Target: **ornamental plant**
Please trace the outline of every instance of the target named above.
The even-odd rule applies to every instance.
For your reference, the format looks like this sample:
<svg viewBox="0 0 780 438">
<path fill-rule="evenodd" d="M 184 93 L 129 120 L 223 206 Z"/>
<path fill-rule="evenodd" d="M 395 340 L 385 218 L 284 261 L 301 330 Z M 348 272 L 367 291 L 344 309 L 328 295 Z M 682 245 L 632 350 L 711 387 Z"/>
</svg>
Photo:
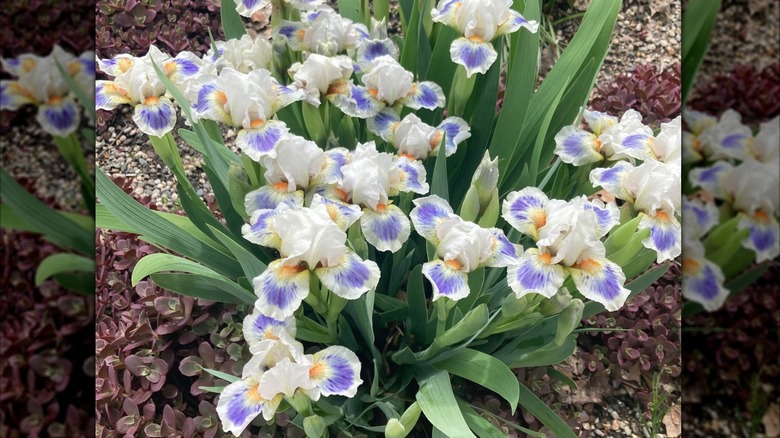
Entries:
<svg viewBox="0 0 780 438">
<path fill-rule="evenodd" d="M 512 369 L 558 363 L 574 353 L 576 329 L 583 316 L 621 308 L 627 299 L 659 278 L 679 251 L 679 200 L 671 194 L 679 184 L 679 118 L 656 134 L 631 113 L 620 119 L 585 111 L 590 132 L 576 128 L 610 40 L 621 1 L 592 2 L 574 39 L 536 91 L 540 3 L 481 0 L 400 3 L 403 38 L 387 35 L 387 4 L 341 1 L 338 12 L 318 0 L 272 2 L 272 39 L 247 36 L 241 16 L 249 17 L 270 2 L 240 0 L 220 8 L 225 41 L 215 41 L 205 56 L 182 52 L 172 55 L 152 46 L 144 56 L 122 55 L 97 61 L 101 70 L 113 79 L 97 82 L 96 103 L 101 110 L 133 105 L 133 119 L 173 175 L 186 217 L 149 210 L 130 198 L 103 173 L 97 173 L 98 227 L 132 232 L 163 251 L 142 257 L 132 273 L 135 284 L 148 276 L 157 287 L 204 300 L 247 305 L 241 331 L 247 355 L 230 372 L 202 367 L 217 380 L 198 389 L 218 393 L 216 408 L 222 430 L 239 436 L 284 416 L 313 438 L 341 433 L 395 437 L 430 433 L 460 438 L 502 433 L 453 388 L 452 378 L 467 379 L 499 395 L 512 412 L 520 405 L 560 437 L 574 436 L 565 423 L 517 379 Z M 212 213 L 186 177 L 173 132 L 180 114 L 188 125 L 174 133 L 201 153 L 220 212 Z M 587 177 L 595 163 L 618 160 L 621 172 L 631 173 L 632 186 L 615 185 L 603 166 L 593 170 L 599 184 L 625 193 L 623 208 L 587 198 L 596 190 Z M 496 114 L 499 78 L 506 74 L 507 88 L 500 114 Z M 235 129 L 237 155 L 223 139 L 222 127 Z"/>
<path fill-rule="evenodd" d="M 47 57 L 27 52 L 14 58 L 1 58 L 2 68 L 16 79 L 0 81 L 0 109 L 14 111 L 28 105 L 37 107 L 36 119 L 42 130 L 51 135 L 54 144 L 79 177 L 83 204 L 89 215 L 61 211 L 50 207 L 29 193 L 1 168 L 0 217 L 4 229 L 37 233 L 64 250 L 71 251 L 51 255 L 42 261 L 37 269 L 35 281 L 37 286 L 53 276 L 61 286 L 88 294 L 94 294 L 94 218 L 95 192 L 94 177 L 87 166 L 81 138 L 94 141 L 94 129 L 89 127 L 79 130 L 82 124 L 82 108 L 87 115 L 90 123 L 94 121 L 94 99 L 91 95 L 95 72 L 94 52 L 88 50 L 77 57 L 56 46 Z"/>
</svg>

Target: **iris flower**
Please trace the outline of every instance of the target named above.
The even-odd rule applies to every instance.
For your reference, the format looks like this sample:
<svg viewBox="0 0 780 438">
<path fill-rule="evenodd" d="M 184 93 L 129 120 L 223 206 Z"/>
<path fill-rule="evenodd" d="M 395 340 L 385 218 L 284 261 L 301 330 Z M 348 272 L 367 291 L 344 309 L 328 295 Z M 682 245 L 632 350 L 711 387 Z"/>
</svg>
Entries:
<svg viewBox="0 0 780 438">
<path fill-rule="evenodd" d="M 534 187 L 529 187 L 519 191 L 510 193 L 504 201 L 502 217 L 515 229 L 530 237 L 536 242 L 536 246 L 526 250 L 518 264 L 510 265 L 507 272 L 507 282 L 518 297 L 531 293 L 537 293 L 549 298 L 555 295 L 562 286 L 568 272 L 577 288 L 585 297 L 602 304 L 610 311 L 618 310 L 628 297 L 629 290 L 624 287 L 625 277 L 621 267 L 606 258 L 604 246 L 600 239 L 619 223 L 619 211 L 614 205 L 595 200 L 589 202 L 584 196 L 567 201 L 548 199 L 544 192 Z"/>
<path fill-rule="evenodd" d="M 217 412 L 223 425 L 223 430 L 239 436 L 250 423 L 260 414 L 268 421 L 272 419 L 284 397 L 293 397 L 302 392 L 314 402 L 322 396 L 336 395 L 353 397 L 362 381 L 360 377 L 361 365 L 355 353 L 343 346 L 332 346 L 310 355 L 303 352 L 303 346 L 293 339 L 295 328 L 294 317 L 284 321 L 278 321 L 256 312 L 246 318 L 243 325 L 245 338 L 250 344 L 253 357 L 243 368 L 241 379 L 226 386 L 217 400 Z M 265 343 L 264 349 L 256 349 L 258 336 L 262 339 L 260 343 Z"/>
<path fill-rule="evenodd" d="M 114 77 L 112 81 L 100 80 L 96 82 L 96 109 L 112 110 L 123 104 L 129 104 L 134 106 L 133 118 L 140 130 L 146 134 L 161 137 L 172 130 L 176 122 L 176 110 L 173 102 L 166 94 L 166 87 L 156 74 L 152 61 L 157 64 L 176 85 L 185 91 L 194 79 L 198 77 L 204 65 L 202 60 L 190 52 L 183 52 L 173 58 L 163 53 L 154 46 L 150 46 L 148 53 L 140 57 L 123 54 L 107 60 L 97 59 L 99 67 L 104 73 Z"/>
<path fill-rule="evenodd" d="M 361 79 L 363 86 L 356 85 L 352 83 L 346 84 L 332 102 L 346 114 L 353 117 L 364 118 L 374 117 L 385 107 L 393 107 L 402 105 L 416 110 L 422 108 L 431 110 L 445 106 L 445 99 L 441 86 L 429 81 L 415 82 L 413 74 L 405 69 L 392 56 L 384 55 L 374 59 L 362 75 Z"/>
<path fill-rule="evenodd" d="M 679 165 L 667 164 L 650 159 L 637 167 L 625 161 L 620 161 L 610 168 L 599 168 L 591 171 L 590 180 L 594 186 L 601 186 L 616 197 L 632 204 L 642 217 L 638 229 L 650 229 L 650 236 L 642 241 L 644 246 L 657 252 L 657 263 L 674 258 L 681 254 L 681 224 L 676 216 L 681 209 L 681 171 Z"/>
<path fill-rule="evenodd" d="M 445 155 L 449 157 L 457 151 L 458 144 L 470 137 L 470 129 L 466 121 L 461 118 L 453 116 L 445 118 L 436 128 L 428 125 L 415 115 L 410 113 L 402 121 L 393 109 L 385 108 L 379 114 L 367 120 L 367 127 L 369 131 L 377 135 L 395 147 L 399 155 L 408 156 L 413 159 L 422 160 L 429 157 L 438 156 L 439 148 L 444 141 L 445 145 Z"/>
<path fill-rule="evenodd" d="M 411 192 L 421 194 L 427 193 L 429 189 L 426 179 L 425 169 L 420 161 L 377 151 L 374 141 L 363 144 L 358 144 L 354 152 L 345 157 L 345 163 L 340 169 L 340 176 L 334 190 L 329 191 L 332 200 L 338 202 L 349 203 L 358 206 L 363 210 L 360 219 L 361 230 L 367 241 L 380 251 L 389 251 L 394 252 L 400 249 L 411 233 L 409 220 L 401 209 L 390 202 L 389 198 L 403 192 Z"/>
<path fill-rule="evenodd" d="M 197 97 L 193 106 L 195 116 L 224 123 L 238 129 L 236 144 L 243 152 L 255 161 L 261 161 L 263 156 L 274 156 L 276 144 L 287 134 L 288 128 L 283 122 L 273 118 L 278 110 L 296 101 L 305 99 L 305 92 L 294 87 L 287 87 L 280 84 L 273 78 L 268 70 L 260 69 L 244 73 L 225 67 L 217 76 L 209 75 L 202 76 L 197 87 Z"/>
<path fill-rule="evenodd" d="M 619 122 L 617 118 L 604 113 L 586 110 L 583 116 L 590 131 L 574 126 L 565 126 L 555 137 L 556 147 L 555 152 L 563 162 L 579 166 L 591 163 L 595 163 L 606 159 L 613 160 L 625 159 L 629 157 L 643 159 L 656 154 L 651 148 L 655 140 L 652 130 L 641 122 L 641 114 L 633 110 L 628 110 L 621 118 Z"/>
<path fill-rule="evenodd" d="M 356 207 L 329 203 L 320 196 L 314 195 L 311 207 L 291 207 L 284 203 L 275 209 L 258 210 L 253 213 L 249 224 L 244 225 L 242 232 L 247 240 L 279 251 L 281 258 L 270 263 L 266 270 L 252 281 L 258 299 L 255 306 L 261 313 L 281 321 L 293 314 L 310 291 L 310 272 L 314 272 L 325 287 L 340 297 L 350 300 L 356 299 L 377 285 L 380 270 L 374 261 L 360 259 L 345 243 L 347 238 L 345 230 L 361 216 Z"/>
<path fill-rule="evenodd" d="M 57 68 L 57 61 L 85 91 L 89 91 L 93 85 L 95 69 L 93 52 L 86 52 L 77 58 L 56 45 L 49 56 L 42 57 L 31 54 L 23 54 L 16 58 L 2 59 L 3 68 L 17 79 L 0 81 L 0 109 L 14 111 L 23 106 L 29 104 L 37 106 L 38 110 L 36 118 L 45 132 L 55 136 L 64 137 L 75 131 L 80 124 L 80 112 L 72 92 Z"/>
<path fill-rule="evenodd" d="M 324 96 L 329 99 L 338 94 L 341 89 L 348 85 L 353 72 L 353 64 L 351 59 L 344 55 L 329 57 L 317 54 L 310 54 L 303 63 L 293 64 L 288 71 L 292 77 L 296 86 L 306 91 L 306 101 L 315 106 L 319 106 L 321 102 L 321 97 Z"/>
<path fill-rule="evenodd" d="M 709 167 L 693 169 L 689 175 L 690 182 L 695 186 L 701 187 L 718 199 L 728 202 L 741 218 L 738 229 L 749 229 L 749 234 L 742 243 L 745 248 L 753 250 L 759 263 L 765 260 L 770 260 L 780 255 L 780 224 L 777 217 L 780 206 L 780 178 L 777 173 L 777 162 L 764 163 L 749 159 L 737 165 L 722 160 Z"/>
<path fill-rule="evenodd" d="M 431 15 L 434 22 L 439 22 L 455 29 L 461 33 L 462 37 L 455 39 L 450 48 L 450 53 L 452 61 L 465 67 L 468 78 L 475 73 L 484 74 L 497 59 L 497 53 L 490 41 L 501 35 L 512 33 L 523 27 L 534 34 L 538 28 L 538 22 L 527 20 L 518 12 L 511 9 L 512 0 L 440 0 L 436 8 L 431 10 Z"/>
<path fill-rule="evenodd" d="M 434 195 L 413 200 L 415 205 L 410 214 L 416 232 L 436 247 L 436 259 L 423 264 L 422 273 L 432 284 L 434 301 L 442 297 L 458 300 L 469 296 L 468 273 L 482 267 L 503 267 L 510 266 L 518 261 L 518 247 L 510 242 L 499 228 L 483 228 L 472 222 L 466 221 L 454 213 L 450 205 L 442 198 Z"/>
<path fill-rule="evenodd" d="M 361 40 L 369 32 L 365 26 L 343 17 L 326 5 L 321 5 L 314 12 L 302 13 L 300 22 L 284 21 L 274 29 L 274 38 L 285 38 L 289 47 L 294 51 L 304 51 L 329 56 L 333 56 L 346 53 L 351 56 L 355 53 Z"/>
<path fill-rule="evenodd" d="M 253 37 L 247 34 L 238 39 L 231 39 L 227 41 L 216 41 L 215 45 L 217 52 L 216 54 L 213 48 L 209 49 L 204 58 L 214 65 L 217 71 L 221 71 L 224 68 L 231 68 L 242 73 L 247 73 L 253 70 L 260 69 L 269 69 L 272 63 L 273 51 L 271 44 L 262 36 Z"/>
</svg>

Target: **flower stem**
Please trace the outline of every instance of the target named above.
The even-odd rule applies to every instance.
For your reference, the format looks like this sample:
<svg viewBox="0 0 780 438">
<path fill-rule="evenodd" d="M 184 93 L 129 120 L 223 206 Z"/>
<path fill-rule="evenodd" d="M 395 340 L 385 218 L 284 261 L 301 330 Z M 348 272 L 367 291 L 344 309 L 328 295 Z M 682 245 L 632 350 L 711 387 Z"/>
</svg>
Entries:
<svg viewBox="0 0 780 438">
<path fill-rule="evenodd" d="M 446 329 L 447 311 L 446 298 L 442 297 L 434 302 L 434 305 L 437 311 L 437 316 L 436 337 L 440 336 L 444 333 Z"/>
<path fill-rule="evenodd" d="M 54 136 L 54 140 L 59 152 L 76 172 L 81 180 L 81 186 L 83 201 L 89 210 L 94 214 L 95 194 L 94 176 L 89 171 L 82 146 L 75 133 L 72 133 L 65 137 Z"/>
</svg>

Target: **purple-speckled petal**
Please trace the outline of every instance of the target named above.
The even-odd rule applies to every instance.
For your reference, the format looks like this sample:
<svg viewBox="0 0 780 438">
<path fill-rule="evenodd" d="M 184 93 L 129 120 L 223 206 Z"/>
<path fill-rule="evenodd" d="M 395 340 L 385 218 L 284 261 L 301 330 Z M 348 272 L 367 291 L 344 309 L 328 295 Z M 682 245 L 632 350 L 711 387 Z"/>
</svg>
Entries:
<svg viewBox="0 0 780 438">
<path fill-rule="evenodd" d="M 535 293 L 540 294 L 548 298 L 554 296 L 563 284 L 565 277 L 565 272 L 562 266 L 557 264 L 551 263 L 551 256 L 547 253 L 542 253 L 536 248 L 529 248 L 521 257 L 519 264 L 507 266 L 507 282 L 518 298 L 530 293 Z"/>
<path fill-rule="evenodd" d="M 400 208 L 392 204 L 383 206 L 379 211 L 368 208 L 364 208 L 361 220 L 361 229 L 367 241 L 377 249 L 381 251 L 397 252 L 410 235 L 410 224 L 409 220 Z"/>
<path fill-rule="evenodd" d="M 471 77 L 475 73 L 485 74 L 497 58 L 497 53 L 491 43 L 472 41 L 464 37 L 454 40 L 450 48 L 450 53 L 452 61 L 457 64 L 462 65 L 466 70 L 467 77 Z"/>
<path fill-rule="evenodd" d="M 283 203 L 293 207 L 298 206 L 302 207 L 304 203 L 304 194 L 302 190 L 297 190 L 291 192 L 287 190 L 288 186 L 286 182 L 281 184 L 267 185 L 247 193 L 245 197 L 245 210 L 248 215 L 252 215 L 255 211 L 260 210 L 274 209 Z"/>
<path fill-rule="evenodd" d="M 612 228 L 620 223 L 620 212 L 616 205 L 612 203 L 605 203 L 597 199 L 595 199 L 583 205 L 585 209 L 593 211 L 595 214 L 597 219 L 598 231 L 597 237 L 600 238 L 606 235 Z"/>
<path fill-rule="evenodd" d="M 466 121 L 459 117 L 451 116 L 442 121 L 437 127 L 437 131 L 444 136 L 445 148 L 445 155 L 448 157 L 454 154 L 457 150 L 458 144 L 471 137 L 470 128 Z M 432 150 L 430 156 L 437 156 L 439 144 L 435 146 Z"/>
<path fill-rule="evenodd" d="M 400 174 L 400 179 L 398 185 L 391 188 L 400 192 L 411 192 L 419 194 L 427 194 L 429 190 L 429 186 L 426 180 L 426 169 L 420 161 L 403 156 L 395 158 L 395 162 Z"/>
<path fill-rule="evenodd" d="M 547 220 L 547 204 L 549 200 L 545 193 L 534 187 L 527 187 L 519 191 L 509 193 L 503 203 L 502 208 L 502 217 L 513 227 L 522 233 L 536 239 L 538 238 L 539 229 L 545 225 Z"/>
<path fill-rule="evenodd" d="M 347 348 L 340 346 L 331 346 L 314 354 L 309 374 L 313 383 L 319 387 L 322 396 L 339 395 L 353 398 L 362 382 L 360 377 L 361 365 L 357 355 Z"/>
<path fill-rule="evenodd" d="M 358 255 L 351 251 L 347 251 L 342 260 L 337 265 L 317 268 L 315 271 L 323 285 L 340 297 L 351 300 L 356 299 L 375 287 L 379 279 L 380 273 L 379 269 L 375 262 L 368 260 L 362 260 Z"/>
<path fill-rule="evenodd" d="M 415 206 L 410 213 L 410 217 L 417 233 L 427 240 L 438 245 L 437 228 L 439 224 L 453 213 L 451 206 L 443 199 L 435 195 L 413 200 Z"/>
<path fill-rule="evenodd" d="M 756 253 L 756 262 L 760 263 L 767 260 L 771 260 L 780 255 L 780 225 L 775 217 L 768 214 L 762 210 L 758 210 L 751 216 L 744 215 L 739 224 L 739 229 L 749 228 L 749 235 L 742 241 L 742 245 Z"/>
<path fill-rule="evenodd" d="M 371 132 L 379 136 L 386 141 L 392 143 L 393 136 L 396 128 L 401 119 L 396 112 L 391 108 L 386 107 L 379 112 L 376 116 L 367 119 L 367 129 Z"/>
<path fill-rule="evenodd" d="M 278 320 L 283 320 L 292 315 L 300 306 L 302 301 L 309 294 L 309 271 L 301 266 L 285 266 L 279 259 L 270 263 L 265 271 L 253 280 L 255 294 L 259 297 L 254 306 L 263 314 Z"/>
<path fill-rule="evenodd" d="M 433 288 L 433 293 L 432 300 L 435 301 L 440 298 L 445 297 L 456 301 L 468 296 L 470 289 L 468 285 L 468 277 L 466 272 L 461 271 L 441 260 L 433 260 L 435 261 L 423 263 L 422 274 L 430 281 Z"/>
<path fill-rule="evenodd" d="M 263 408 L 267 401 L 260 393 L 258 389 L 259 381 L 254 377 L 246 377 L 230 384 L 225 387 L 219 396 L 216 409 L 224 431 L 229 432 L 236 436 L 240 436 L 246 427 L 262 412 Z"/>
<path fill-rule="evenodd" d="M 505 267 L 516 264 L 519 262 L 521 256 L 522 248 L 510 241 L 506 236 L 503 231 L 497 228 L 490 228 L 489 230 L 492 235 L 493 241 L 491 249 L 492 254 L 486 263 L 487 266 L 494 267 Z"/>
<path fill-rule="evenodd" d="M 433 82 L 426 81 L 413 84 L 413 90 L 411 94 L 405 98 L 403 100 L 404 105 L 415 110 L 423 108 L 431 110 L 438 108 L 444 107 L 446 101 L 441 87 Z"/>
<path fill-rule="evenodd" d="M 556 147 L 555 152 L 563 162 L 578 166 L 597 162 L 603 160 L 603 156 L 600 152 L 600 143 L 597 137 L 593 134 L 573 126 L 565 126 L 555 137 Z"/>
<path fill-rule="evenodd" d="M 314 194 L 311 204 L 311 208 L 316 208 L 323 203 L 330 217 L 339 227 L 343 231 L 347 231 L 351 225 L 361 218 L 363 213 L 359 206 L 342 202 L 338 200 L 332 200 L 318 194 Z"/>
<path fill-rule="evenodd" d="M 36 120 L 40 123 L 43 130 L 50 134 L 55 136 L 64 137 L 72 133 L 79 127 L 80 117 L 79 109 L 73 100 L 68 98 L 61 101 L 55 104 L 45 105 L 41 105 L 38 109 Z"/>
<path fill-rule="evenodd" d="M 136 105 L 133 118 L 140 130 L 146 134 L 161 137 L 173 129 L 176 122 L 176 112 L 173 103 L 166 97 L 161 97 L 157 99 L 151 98 L 146 100 L 146 103 Z"/>
<path fill-rule="evenodd" d="M 682 239 L 681 224 L 673 215 L 659 210 L 653 217 L 643 213 L 640 221 L 639 229 L 650 229 L 650 236 L 642 240 L 643 245 L 648 248 L 657 252 L 657 263 L 673 259 L 680 255 L 682 247 Z"/>
<path fill-rule="evenodd" d="M 275 147 L 284 135 L 288 133 L 288 128 L 283 122 L 274 120 L 268 120 L 260 127 L 248 129 L 242 129 L 238 134 L 236 140 L 237 146 L 248 156 L 256 161 L 260 161 L 263 156 L 275 156 Z"/>
<path fill-rule="evenodd" d="M 600 303 L 609 311 L 616 311 L 622 306 L 629 295 L 630 291 L 624 287 L 625 275 L 619 265 L 606 259 L 598 259 L 590 258 L 578 262 L 568 269 L 578 290 L 587 298 Z"/>
</svg>

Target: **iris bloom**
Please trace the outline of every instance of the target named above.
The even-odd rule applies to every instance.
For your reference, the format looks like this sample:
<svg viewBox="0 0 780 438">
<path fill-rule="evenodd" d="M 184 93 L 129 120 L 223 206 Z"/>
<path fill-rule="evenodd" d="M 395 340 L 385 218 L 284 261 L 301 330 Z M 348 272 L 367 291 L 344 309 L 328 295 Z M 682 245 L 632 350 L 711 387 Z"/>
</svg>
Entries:
<svg viewBox="0 0 780 438">
<path fill-rule="evenodd" d="M 289 72 L 297 87 L 306 91 L 306 101 L 315 106 L 320 106 L 322 96 L 329 98 L 339 93 L 337 91 L 348 85 L 353 72 L 353 64 L 351 59 L 344 55 L 329 57 L 317 54 L 310 54 L 303 63 L 296 63 L 290 67 Z"/>
<path fill-rule="evenodd" d="M 235 0 L 236 8 L 237 12 L 242 16 L 250 18 L 256 13 L 264 9 L 273 3 L 271 0 Z M 278 0 L 279 2 L 283 1 L 297 9 L 304 10 L 309 10 L 314 9 L 323 4 L 325 0 Z"/>
<path fill-rule="evenodd" d="M 465 221 L 454 213 L 447 201 L 435 195 L 413 200 L 415 205 L 410 214 L 416 232 L 436 247 L 436 259 L 423 264 L 422 273 L 432 284 L 434 301 L 442 297 L 458 300 L 469 296 L 468 273 L 482 267 L 506 267 L 518 262 L 518 247 L 509 241 L 502 231 L 496 228 L 483 228 L 472 222 Z"/>
<path fill-rule="evenodd" d="M 717 123 L 717 118 L 691 109 L 686 109 L 683 113 L 682 118 L 687 128 L 683 133 L 682 140 L 682 158 L 685 163 L 690 163 L 700 161 L 705 158 L 710 156 L 711 152 L 707 146 L 703 144 L 699 137 L 703 132 Z"/>
<path fill-rule="evenodd" d="M 705 258 L 705 251 L 702 243 L 699 239 L 688 237 L 687 228 L 683 246 L 684 250 L 682 261 L 682 295 L 687 299 L 700 303 L 707 311 L 714 311 L 720 308 L 730 293 L 723 285 L 724 281 L 724 274 L 719 266 Z"/>
<path fill-rule="evenodd" d="M 637 167 L 625 161 L 620 161 L 610 168 L 593 169 L 590 174 L 590 180 L 593 185 L 602 187 L 616 197 L 632 204 L 642 217 L 638 229 L 650 229 L 650 236 L 642 241 L 644 246 L 657 252 L 657 263 L 680 256 L 681 248 L 681 224 L 676 216 L 681 209 L 681 171 L 679 165 L 667 164 L 653 160 L 648 160 Z"/>
<path fill-rule="evenodd" d="M 707 168 L 696 168 L 690 172 L 689 177 L 692 184 L 702 188 L 715 197 L 731 204 L 732 209 L 742 216 L 738 225 L 739 229 L 749 229 L 749 235 L 742 243 L 745 248 L 753 250 L 759 263 L 765 260 L 770 260 L 780 255 L 780 224 L 776 216 L 780 210 L 780 179 L 777 175 L 777 162 L 764 163 L 752 160 L 747 160 L 735 166 L 723 160 Z"/>
<path fill-rule="evenodd" d="M 363 144 L 358 144 L 354 152 L 345 157 L 345 163 L 340 169 L 340 176 L 334 190 L 330 191 L 332 199 L 337 202 L 351 203 L 363 209 L 360 219 L 361 229 L 366 240 L 379 250 L 395 252 L 399 250 L 410 234 L 410 225 L 409 220 L 401 209 L 390 202 L 389 198 L 403 192 L 411 192 L 421 194 L 427 193 L 429 189 L 426 179 L 425 167 L 418 161 L 377 151 L 374 141 Z"/>
<path fill-rule="evenodd" d="M 275 38 L 284 37 L 291 50 L 298 51 L 304 51 L 329 56 L 333 56 L 345 53 L 353 55 L 357 49 L 362 37 L 369 33 L 364 25 L 355 23 L 348 19 L 341 16 L 330 7 L 322 5 L 312 12 L 301 14 L 301 22 L 284 21 L 274 29 Z"/>
<path fill-rule="evenodd" d="M 619 211 L 614 205 L 595 200 L 589 202 L 584 196 L 567 201 L 551 200 L 538 188 L 529 187 L 519 191 L 510 193 L 504 201 L 502 216 L 510 225 L 536 242 L 536 247 L 527 249 L 517 264 L 509 266 L 507 273 L 507 282 L 518 298 L 530 293 L 537 293 L 549 298 L 555 295 L 562 286 L 568 271 L 577 288 L 585 297 L 602 304 L 610 311 L 618 310 L 628 297 L 629 291 L 624 287 L 625 277 L 621 267 L 606 258 L 604 246 L 600 239 L 619 223 Z"/>
<path fill-rule="evenodd" d="M 216 54 L 212 48 L 209 49 L 204 58 L 214 65 L 219 72 L 226 67 L 243 73 L 247 73 L 253 70 L 260 69 L 269 69 L 272 63 L 273 51 L 271 44 L 264 38 L 260 36 L 254 38 L 247 34 L 238 39 L 233 39 L 226 41 L 215 41 L 217 52 Z"/>
<path fill-rule="evenodd" d="M 497 53 L 490 42 L 497 37 L 506 34 L 512 33 L 524 27 L 534 34 L 538 28 L 538 22 L 526 20 L 520 13 L 509 8 L 513 5 L 512 0 L 440 0 L 436 8 L 431 10 L 432 21 L 442 23 L 459 31 L 463 36 L 455 40 L 451 45 L 450 52 L 452 61 L 465 67 L 469 78 L 475 73 L 484 74 L 497 59 Z"/>
<path fill-rule="evenodd" d="M 86 52 L 77 58 L 56 45 L 51 53 L 45 57 L 29 54 L 24 54 L 16 58 L 2 59 L 3 68 L 17 79 L 0 81 L 0 109 L 14 111 L 28 103 L 38 107 L 36 119 L 45 132 L 55 136 L 64 137 L 75 131 L 80 124 L 80 112 L 72 92 L 57 68 L 57 61 L 87 93 L 91 89 L 95 73 L 94 52 Z"/>
<path fill-rule="evenodd" d="M 751 129 L 742 123 L 740 114 L 733 110 L 729 109 L 723 113 L 715 124 L 709 127 L 699 134 L 698 139 L 705 148 L 708 153 L 707 158 L 711 160 L 732 159 L 743 160 L 749 157 L 753 141 L 753 134 Z"/>
<path fill-rule="evenodd" d="M 643 159 L 649 155 L 652 150 L 652 144 L 655 140 L 652 130 L 641 123 L 641 114 L 633 110 L 628 110 L 621 118 L 619 124 L 616 117 L 603 113 L 585 110 L 584 117 L 590 131 L 585 130 L 575 126 L 565 126 L 555 137 L 556 147 L 555 152 L 563 162 L 578 166 L 601 161 L 605 159 L 614 160 L 624 159 L 630 157 Z"/>
<path fill-rule="evenodd" d="M 282 204 L 274 210 L 258 210 L 253 213 L 249 224 L 244 225 L 242 232 L 247 240 L 279 251 L 281 258 L 270 263 L 266 270 L 252 281 L 258 299 L 255 306 L 262 314 L 281 320 L 290 317 L 310 291 L 310 272 L 314 272 L 325 287 L 340 297 L 350 300 L 356 299 L 377 285 L 379 277 L 379 268 L 373 261 L 361 259 L 346 246 L 346 229 L 361 216 L 356 207 L 329 203 L 320 196 L 315 194 L 311 207 L 305 208 Z"/>
<path fill-rule="evenodd" d="M 304 202 L 305 192 L 317 176 L 321 173 L 325 160 L 325 153 L 313 142 L 299 136 L 287 134 L 276 145 L 273 156 L 267 155 L 261 157 L 261 163 L 266 170 L 265 179 L 268 184 L 248 193 L 245 198 L 246 213 L 251 215 L 254 211 L 264 209 L 274 209 L 283 203 L 293 206 L 303 206 Z"/>
<path fill-rule="evenodd" d="M 356 64 L 357 64 L 356 70 L 361 71 L 366 70 L 375 59 L 382 56 L 389 56 L 394 59 L 398 60 L 400 52 L 394 41 L 388 37 L 385 19 L 380 22 L 376 21 L 372 16 L 371 21 L 372 24 L 370 32 L 362 35 L 361 28 L 358 28 L 361 37 L 359 40 L 357 51 L 355 55 Z"/>
<path fill-rule="evenodd" d="M 272 77 L 270 72 L 264 69 L 254 70 L 248 73 L 242 73 L 226 67 L 216 76 L 204 76 L 200 78 L 197 89 L 197 98 L 193 108 L 195 116 L 224 123 L 238 129 L 236 144 L 247 155 L 255 161 L 261 161 L 263 156 L 274 156 L 276 144 L 287 134 L 288 129 L 284 122 L 272 119 L 278 110 L 296 101 L 305 99 L 305 92 L 294 87 L 287 87 L 280 84 Z"/>
<path fill-rule="evenodd" d="M 374 117 L 386 106 L 393 107 L 401 105 L 417 110 L 421 108 L 432 109 L 439 108 L 445 106 L 445 98 L 440 86 L 430 81 L 414 82 L 414 74 L 404 69 L 392 56 L 384 55 L 374 59 L 364 73 L 361 80 L 365 86 L 351 84 L 345 85 L 333 103 L 346 114 L 354 117 L 365 118 Z"/>
<path fill-rule="evenodd" d="M 445 155 L 449 157 L 457 151 L 458 144 L 470 137 L 470 129 L 466 121 L 461 118 L 453 116 L 445 118 L 436 128 L 428 125 L 415 115 L 410 113 L 402 121 L 393 109 L 385 108 L 376 116 L 368 119 L 367 124 L 368 130 L 377 135 L 394 146 L 400 155 L 408 156 L 413 159 L 424 160 L 425 158 L 437 156 L 442 143 L 445 142 Z"/>
<path fill-rule="evenodd" d="M 104 73 L 114 77 L 113 81 L 100 80 L 96 82 L 96 109 L 112 110 L 123 104 L 129 104 L 134 106 L 133 118 L 140 130 L 146 134 L 161 137 L 172 130 L 177 118 L 174 104 L 166 94 L 166 88 L 155 72 L 152 61 L 156 63 L 177 86 L 186 90 L 200 72 L 205 63 L 191 52 L 183 52 L 173 58 L 163 53 L 154 46 L 150 46 L 148 53 L 142 57 L 135 57 L 124 54 L 107 60 L 97 59 L 99 67 Z"/>
<path fill-rule="evenodd" d="M 355 353 L 342 346 L 331 346 L 312 355 L 303 354 L 303 345 L 293 339 L 295 328 L 294 317 L 285 322 L 274 320 L 256 312 L 244 320 L 244 337 L 252 345 L 261 335 L 266 348 L 261 350 L 252 349 L 253 357 L 243 368 L 241 379 L 226 386 L 217 400 L 217 412 L 222 423 L 224 431 L 239 436 L 250 423 L 261 413 L 266 421 L 272 419 L 284 397 L 293 397 L 301 392 L 315 402 L 321 396 L 337 395 L 353 397 L 362 381 L 360 377 L 361 365 Z"/>
</svg>

